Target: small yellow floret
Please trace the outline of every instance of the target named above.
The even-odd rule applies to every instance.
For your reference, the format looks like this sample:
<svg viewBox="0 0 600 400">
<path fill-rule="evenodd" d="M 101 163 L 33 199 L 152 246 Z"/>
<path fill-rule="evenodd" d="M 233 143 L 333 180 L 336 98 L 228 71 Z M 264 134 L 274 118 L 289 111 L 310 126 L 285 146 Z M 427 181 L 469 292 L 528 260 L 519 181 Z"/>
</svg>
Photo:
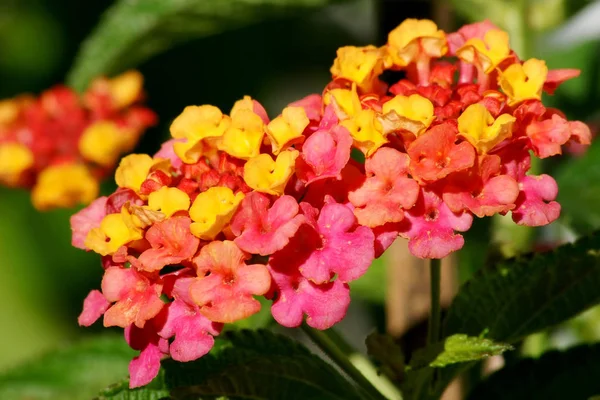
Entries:
<svg viewBox="0 0 600 400">
<path fill-rule="evenodd" d="M 153 160 L 148 154 L 131 154 L 121 159 L 121 161 L 116 171 L 115 176 L 116 183 L 119 187 L 132 189 L 136 192 L 139 192 L 141 185 L 146 179 L 151 169 L 158 160 Z"/>
<path fill-rule="evenodd" d="M 383 132 L 383 127 L 381 123 L 378 119 L 375 111 L 371 109 L 359 111 L 352 119 L 344 120 L 339 124 L 343 126 L 349 131 L 354 141 L 354 146 L 363 152 L 367 157 L 371 156 L 374 152 L 388 141 Z"/>
<path fill-rule="evenodd" d="M 456 52 L 457 56 L 464 61 L 475 65 L 482 69 L 486 74 L 490 73 L 503 61 L 510 55 L 509 37 L 506 32 L 496 29 L 492 29 L 485 33 L 484 40 L 477 38 L 471 38 L 461 47 Z"/>
<path fill-rule="evenodd" d="M 217 144 L 218 149 L 224 151 L 234 157 L 242 159 L 248 159 L 257 156 L 260 152 L 260 147 L 262 143 L 264 135 L 264 122 L 260 117 L 252 111 L 244 108 L 241 108 L 231 115 L 231 124 Z"/>
<path fill-rule="evenodd" d="M 507 96 L 509 106 L 513 106 L 523 101 L 531 99 L 540 100 L 543 87 L 547 77 L 548 69 L 544 61 L 536 59 L 530 59 L 522 64 L 517 63 L 511 65 L 500 74 L 498 81 L 502 89 Z"/>
<path fill-rule="evenodd" d="M 173 138 L 187 140 L 174 143 L 174 151 L 183 162 L 190 164 L 196 163 L 203 154 L 213 151 L 211 140 L 217 138 L 221 137 L 230 125 L 230 118 L 222 113 L 218 108 L 211 105 L 203 105 L 201 106 L 188 106 L 184 110 L 173 122 L 170 127 L 170 131 Z"/>
<path fill-rule="evenodd" d="M 485 153 L 504 140 L 512 136 L 512 126 L 516 118 L 508 114 L 503 114 L 494 120 L 493 115 L 481 104 L 477 103 L 469 106 L 461 115 L 458 119 L 458 127 L 460 134 L 464 137 L 477 149 L 479 153 Z"/>
<path fill-rule="evenodd" d="M 134 70 L 128 71 L 116 77 L 109 80 L 109 88 L 114 105 L 119 109 L 128 107 L 140 98 L 143 86 L 143 77 L 140 72 Z"/>
<path fill-rule="evenodd" d="M 18 184 L 22 173 L 34 164 L 34 160 L 32 152 L 25 146 L 19 143 L 5 143 L 0 145 L 0 182 L 11 186 Z"/>
<path fill-rule="evenodd" d="M 392 64 L 403 67 L 408 65 L 413 62 L 417 61 L 421 57 L 441 57 L 447 52 L 448 48 L 446 41 L 445 33 L 439 29 L 433 21 L 429 20 L 405 19 L 399 26 L 389 33 L 388 38 L 388 53 L 391 59 Z"/>
<path fill-rule="evenodd" d="M 365 91 L 372 91 L 378 83 L 378 76 L 384 71 L 384 50 L 371 45 L 363 47 L 347 46 L 337 49 L 337 56 L 330 70 L 334 78 L 344 78 L 357 84 L 359 88 Z"/>
<path fill-rule="evenodd" d="M 434 114 L 434 107 L 430 100 L 417 94 L 413 94 L 408 96 L 397 95 L 392 99 L 383 104 L 382 110 L 384 114 L 394 111 L 398 116 L 406 118 L 412 121 L 418 122 L 422 125 L 417 131 L 413 133 L 417 136 L 424 132 L 431 124 L 435 117 Z"/>
<path fill-rule="evenodd" d="M 275 156 L 292 145 L 300 142 L 304 139 L 303 132 L 310 122 L 303 107 L 285 107 L 282 114 L 271 121 L 267 127 L 267 134 L 270 140 L 272 147 L 272 151 Z"/>
<path fill-rule="evenodd" d="M 122 246 L 136 240 L 142 239 L 143 236 L 142 231 L 134 222 L 132 216 L 128 211 L 126 206 L 123 206 L 120 213 L 107 214 L 101 222 L 100 227 L 91 229 L 85 240 L 85 246 L 90 249 L 104 256 L 112 254 L 118 250 Z"/>
<path fill-rule="evenodd" d="M 194 201 L 189 211 L 191 218 L 194 222 L 190 225 L 190 229 L 193 234 L 203 240 L 213 240 L 223 229 L 228 224 L 239 205 L 245 196 L 242 192 L 234 193 L 230 188 L 217 186 L 210 188 L 206 191 L 199 194 Z"/>
<path fill-rule="evenodd" d="M 190 199 L 188 194 L 177 188 L 163 186 L 158 190 L 150 194 L 148 198 L 148 204 L 149 208 L 156 211 L 160 211 L 168 218 L 178 211 L 187 211 L 190 206 Z"/>
<path fill-rule="evenodd" d="M 130 149 L 134 145 L 136 137 L 132 132 L 119 128 L 113 121 L 101 121 L 92 124 L 83 132 L 79 142 L 79 149 L 83 157 L 104 166 L 109 167 L 115 164 L 120 154 Z"/>
<path fill-rule="evenodd" d="M 97 197 L 99 189 L 98 181 L 91 174 L 87 167 L 82 164 L 62 164 L 48 167 L 39 174 L 37 182 L 32 191 L 32 201 L 35 207 L 40 210 L 45 210 L 58 207 L 64 208 L 71 207 L 81 203 L 88 204 Z"/>
<path fill-rule="evenodd" d="M 244 167 L 244 180 L 250 187 L 260 192 L 276 195 L 282 195 L 287 184 L 295 169 L 295 161 L 299 154 L 297 150 L 287 150 L 279 153 L 275 161 L 267 154 L 262 154 L 249 160 Z"/>
</svg>

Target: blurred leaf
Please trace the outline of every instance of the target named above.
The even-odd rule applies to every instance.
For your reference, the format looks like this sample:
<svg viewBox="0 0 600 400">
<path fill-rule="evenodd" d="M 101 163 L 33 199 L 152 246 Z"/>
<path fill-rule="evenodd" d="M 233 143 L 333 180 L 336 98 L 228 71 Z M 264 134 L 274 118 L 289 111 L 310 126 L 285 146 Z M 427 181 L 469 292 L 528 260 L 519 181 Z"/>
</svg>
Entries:
<svg viewBox="0 0 600 400">
<path fill-rule="evenodd" d="M 209 399 L 252 399 L 256 400 L 333 399 L 360 399 L 353 386 L 332 367 L 320 358 L 309 352 L 305 347 L 289 338 L 264 330 L 254 331 L 243 330 L 228 332 L 218 339 L 228 342 L 196 361 L 183 363 L 167 360 L 163 362 L 164 378 L 163 389 L 168 390 L 174 398 L 181 400 L 204 398 Z M 112 390 L 108 396 L 106 390 L 100 399 L 143 400 L 156 399 L 153 393 L 146 393 L 137 397 L 126 397 L 127 387 L 122 386 L 120 390 Z"/>
<path fill-rule="evenodd" d="M 92 339 L 88 339 L 45 355 L 28 364 L 7 371 L 0 375 L 0 400 L 65 400 L 89 399 L 104 387 L 126 376 L 129 361 L 136 354 L 126 343 L 121 336 L 102 336 Z"/>
<path fill-rule="evenodd" d="M 556 180 L 560 188 L 558 200 L 562 207 L 562 216 L 566 224 L 573 227 L 580 232 L 588 232 L 592 229 L 600 227 L 600 184 L 600 164 L 598 160 L 600 156 L 600 141 L 594 141 L 592 145 L 582 157 L 570 160 L 562 165 L 556 175 Z"/>
<path fill-rule="evenodd" d="M 600 374 L 600 343 L 592 346 L 579 346 L 562 352 L 556 351 L 547 353 L 538 359 L 524 359 L 493 374 L 473 391 L 468 398 L 473 399 L 484 399 L 488 400 L 503 399 L 519 400 L 540 399 L 548 400 L 585 399 L 600 392 L 600 382 L 597 378 Z"/>
<path fill-rule="evenodd" d="M 390 335 L 374 332 L 367 336 L 365 341 L 367 348 L 368 355 L 375 360 L 382 373 L 394 381 L 403 381 L 405 372 L 404 356 L 401 348 Z"/>
<path fill-rule="evenodd" d="M 275 321 L 274 320 L 271 313 L 271 309 L 272 301 L 268 300 L 262 296 L 256 299 L 261 303 L 261 308 L 259 312 L 248 317 L 230 324 L 225 325 L 225 329 L 231 328 L 240 329 L 256 329 L 265 328 Z"/>
<path fill-rule="evenodd" d="M 495 342 L 486 338 L 468 336 L 464 334 L 456 334 L 446 338 L 444 341 L 419 350 L 414 354 L 411 363 L 411 367 L 418 368 L 427 366 L 432 367 L 443 367 L 452 364 L 479 360 L 503 353 L 508 350 L 512 350 L 514 348 L 507 344 Z"/>
<path fill-rule="evenodd" d="M 385 263 L 386 257 L 385 255 L 375 260 L 364 275 L 358 279 L 350 283 L 351 290 L 352 294 L 360 297 L 365 300 L 378 304 L 384 304 L 386 297 L 386 284 L 387 280 L 386 275 L 386 267 Z"/>
<path fill-rule="evenodd" d="M 185 41 L 209 36 L 270 18 L 297 15 L 298 12 L 314 10 L 337 0 L 218 0 L 120 0 L 106 12 L 99 24 L 83 45 L 74 65 L 67 78 L 67 83 L 78 90 L 83 90 L 94 76 L 114 74 L 135 66 L 155 55 Z"/>
</svg>

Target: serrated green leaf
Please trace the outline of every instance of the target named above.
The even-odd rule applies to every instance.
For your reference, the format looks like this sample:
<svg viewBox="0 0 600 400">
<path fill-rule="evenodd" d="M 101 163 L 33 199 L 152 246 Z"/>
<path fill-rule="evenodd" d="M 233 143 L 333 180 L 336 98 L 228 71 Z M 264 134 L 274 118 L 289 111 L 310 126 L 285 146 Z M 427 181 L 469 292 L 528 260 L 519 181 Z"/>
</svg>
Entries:
<svg viewBox="0 0 600 400">
<path fill-rule="evenodd" d="M 0 375 L 0 400 L 65 400 L 90 399 L 103 388 L 114 382 L 127 376 L 128 363 L 134 356 L 136 352 L 129 348 L 122 336 L 102 336 L 86 340 L 47 354 L 29 363 L 7 371 Z"/>
<path fill-rule="evenodd" d="M 456 334 L 446 338 L 444 342 L 443 351 L 436 356 L 434 360 L 428 364 L 432 367 L 444 367 L 451 364 L 466 362 L 471 361 L 475 361 L 501 354 L 506 351 L 514 349 L 511 345 L 495 342 L 489 339 L 477 337 L 472 337 L 462 334 Z"/>
<path fill-rule="evenodd" d="M 360 399 L 353 385 L 322 359 L 311 353 L 302 345 L 289 338 L 264 330 L 255 331 L 245 330 L 225 332 L 218 340 L 224 343 L 195 362 L 183 363 L 167 360 L 163 361 L 164 379 L 161 389 L 169 391 L 171 398 L 179 400 L 204 399 L 229 399 L 278 400 L 311 399 L 356 400 Z M 102 400 L 156 400 L 156 397 L 126 397 L 131 391 L 125 386 L 104 394 Z"/>
<path fill-rule="evenodd" d="M 282 17 L 296 15 L 300 12 L 313 10 L 333 2 L 336 0 L 217 0 L 119 0 L 107 11 L 89 38 L 85 41 L 67 78 L 67 83 L 79 91 L 86 88 L 91 79 L 99 75 L 114 74 L 135 66 L 155 55 L 185 41 L 209 36 L 275 17 Z"/>
<path fill-rule="evenodd" d="M 547 353 L 538 359 L 524 359 L 493 374 L 473 391 L 468 398 L 474 400 L 484 399 L 489 400 L 504 399 L 519 400 L 540 399 L 549 400 L 586 399 L 600 392 L 600 382 L 597 378 L 600 374 L 600 344 L 580 346 L 564 351 L 555 351 Z"/>
<path fill-rule="evenodd" d="M 368 355 L 375 360 L 382 373 L 392 380 L 395 381 L 402 381 L 404 378 L 404 371 L 405 367 L 403 351 L 390 335 L 374 332 L 367 336 L 365 342 L 367 349 Z"/>
<path fill-rule="evenodd" d="M 588 232 L 593 229 L 600 227 L 600 188 L 598 184 L 600 180 L 600 164 L 598 160 L 600 156 L 600 142 L 594 141 L 592 145 L 583 156 L 565 163 L 561 167 L 556 175 L 556 179 L 560 189 L 558 196 L 558 200 L 562 207 L 562 217 L 566 224 L 573 227 L 580 232 Z"/>
<path fill-rule="evenodd" d="M 461 333 L 476 337 L 485 332 L 487 338 L 507 343 L 514 343 L 532 333 L 551 327 L 580 313 L 600 302 L 600 231 L 573 243 L 561 246 L 554 251 L 530 254 L 500 261 L 492 265 L 486 265 L 463 286 L 449 308 L 444 324 L 445 335 Z M 461 372 L 471 367 L 474 363 L 464 363 L 442 369 L 433 395 L 439 395 L 450 381 Z"/>
<path fill-rule="evenodd" d="M 580 313 L 600 302 L 600 231 L 572 243 L 561 246 L 553 251 L 530 254 L 500 261 L 492 265 L 486 266 L 462 287 L 449 308 L 444 324 L 446 335 L 462 333 L 476 337 L 486 330 L 488 338 L 509 343 L 514 343 L 527 335 L 555 325 Z"/>
</svg>

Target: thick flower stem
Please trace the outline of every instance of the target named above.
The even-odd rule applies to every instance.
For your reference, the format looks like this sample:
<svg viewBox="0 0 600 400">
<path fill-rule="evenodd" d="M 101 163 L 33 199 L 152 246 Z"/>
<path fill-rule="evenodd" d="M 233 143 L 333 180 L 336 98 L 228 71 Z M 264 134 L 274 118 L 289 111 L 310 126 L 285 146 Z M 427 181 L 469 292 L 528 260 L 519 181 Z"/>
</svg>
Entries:
<svg viewBox="0 0 600 400">
<path fill-rule="evenodd" d="M 431 259 L 430 264 L 430 275 L 431 297 L 431 306 L 430 317 L 428 327 L 427 345 L 438 342 L 440 340 L 441 318 L 440 290 L 441 286 L 441 259 Z"/>
<path fill-rule="evenodd" d="M 347 356 L 325 331 L 318 330 L 310 327 L 306 324 L 302 324 L 302 329 L 317 346 L 340 368 L 352 379 L 370 400 L 383 400 L 385 398 L 357 368 L 352 364 Z"/>
</svg>

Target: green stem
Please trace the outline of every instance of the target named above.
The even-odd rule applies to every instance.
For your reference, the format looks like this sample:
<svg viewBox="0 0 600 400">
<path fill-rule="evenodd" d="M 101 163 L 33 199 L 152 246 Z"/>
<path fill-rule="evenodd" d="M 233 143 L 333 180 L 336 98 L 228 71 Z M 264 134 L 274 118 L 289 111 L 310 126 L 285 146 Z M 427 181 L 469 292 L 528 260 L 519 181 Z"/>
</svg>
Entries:
<svg viewBox="0 0 600 400">
<path fill-rule="evenodd" d="M 312 328 L 305 324 L 303 324 L 302 329 L 316 345 L 350 377 L 351 377 L 368 398 L 372 400 L 381 400 L 385 398 L 371 383 L 350 361 L 347 356 L 326 332 Z"/>
<path fill-rule="evenodd" d="M 431 310 L 428 328 L 427 344 L 429 345 L 437 342 L 440 340 L 441 312 L 440 296 L 441 282 L 441 259 L 430 259 L 430 275 L 431 297 Z"/>
</svg>

